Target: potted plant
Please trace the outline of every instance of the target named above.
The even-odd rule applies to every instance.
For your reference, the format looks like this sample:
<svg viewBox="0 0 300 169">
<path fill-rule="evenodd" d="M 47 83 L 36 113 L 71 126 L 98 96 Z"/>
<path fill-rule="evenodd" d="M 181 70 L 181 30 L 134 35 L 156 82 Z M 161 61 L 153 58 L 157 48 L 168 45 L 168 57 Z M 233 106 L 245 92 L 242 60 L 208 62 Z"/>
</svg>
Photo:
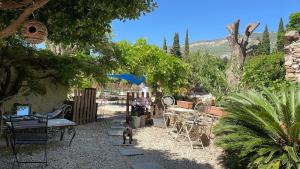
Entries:
<svg viewBox="0 0 300 169">
<path fill-rule="evenodd" d="M 132 119 L 131 127 L 134 128 L 139 128 L 140 126 L 140 117 L 137 116 L 137 112 L 133 111 L 131 113 L 131 121 Z"/>
<path fill-rule="evenodd" d="M 195 100 L 192 98 L 190 98 L 186 96 L 177 96 L 176 99 L 177 101 L 176 102 L 178 107 L 189 109 L 192 109 L 195 103 Z"/>
</svg>

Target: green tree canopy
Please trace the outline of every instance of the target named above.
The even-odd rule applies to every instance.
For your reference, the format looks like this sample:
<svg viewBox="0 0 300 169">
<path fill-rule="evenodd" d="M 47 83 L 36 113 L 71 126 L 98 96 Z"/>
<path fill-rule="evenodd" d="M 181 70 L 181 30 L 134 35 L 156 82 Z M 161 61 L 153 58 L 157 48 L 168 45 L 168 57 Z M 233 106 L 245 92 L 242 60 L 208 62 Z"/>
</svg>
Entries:
<svg viewBox="0 0 300 169">
<path fill-rule="evenodd" d="M 123 64 L 120 68 L 117 73 L 130 73 L 136 75 L 145 75 L 148 86 L 155 88 L 159 85 L 165 93 L 176 93 L 179 88 L 187 85 L 188 81 L 187 80 L 189 69 L 188 65 L 181 60 L 173 56 L 166 53 L 162 50 L 156 46 L 148 44 L 146 40 L 142 39 L 138 39 L 135 44 L 131 44 L 126 41 L 122 41 L 117 44 L 121 52 L 121 56 L 125 59 Z"/>
<path fill-rule="evenodd" d="M 174 35 L 173 45 L 170 52 L 171 54 L 176 56 L 180 58 L 181 58 L 180 44 L 179 41 L 179 34 L 176 32 Z"/>
<path fill-rule="evenodd" d="M 187 61 L 190 65 L 192 70 L 190 75 L 189 76 L 189 81 L 194 85 L 202 85 L 207 91 L 211 93 L 219 99 L 227 93 L 228 87 L 226 78 L 225 73 L 225 69 L 226 65 L 222 59 L 218 57 L 208 54 L 209 53 L 203 54 L 199 52 L 198 53 L 194 53 L 189 56 Z"/>
<path fill-rule="evenodd" d="M 117 19 L 121 20 L 130 19 L 136 19 L 141 15 L 152 11 L 157 5 L 153 0 L 141 0 L 119 1 L 97 0 L 73 0 L 63 1 L 49 0 L 48 4 L 46 0 L 26 0 L 26 2 L 32 2 L 22 8 L 31 7 L 31 3 L 36 3 L 43 2 L 47 3 L 38 10 L 33 11 L 34 16 L 29 16 L 29 19 L 35 19 L 44 23 L 48 29 L 48 38 L 49 40 L 58 44 L 60 43 L 78 45 L 93 45 L 106 40 L 107 34 L 111 32 L 111 21 Z M 2 23 L 0 27 L 0 32 L 1 29 L 10 25 L 12 21 L 19 17 L 25 10 L 7 10 L 0 7 L 1 12 L 0 19 Z"/>
<path fill-rule="evenodd" d="M 39 81 L 45 78 L 51 79 L 55 82 L 70 86 L 80 86 L 92 79 L 105 82 L 107 73 L 116 68 L 120 60 L 117 47 L 109 42 L 109 34 L 111 31 L 111 22 L 115 19 L 123 20 L 128 19 L 137 19 L 140 15 L 145 14 L 151 11 L 156 7 L 156 3 L 152 0 L 111 1 L 101 0 L 86 0 L 66 1 L 44 0 L 21 0 L 17 2 L 13 1 L 1 1 L 0 26 L 0 103 L 23 90 L 40 93 L 45 93 L 45 88 Z M 20 32 L 15 32 L 26 19 L 34 19 L 42 22 L 48 27 L 48 39 L 56 44 L 66 47 L 77 47 L 78 50 L 59 57 L 48 51 L 40 51 L 32 48 L 20 38 Z M 1 36 L 6 33 L 13 36 Z M 89 55 L 92 50 L 92 56 Z"/>
<path fill-rule="evenodd" d="M 284 25 L 282 17 L 281 16 L 279 25 L 278 29 L 277 36 L 276 48 L 278 52 L 284 52 L 284 33 L 285 35 Z"/>
<path fill-rule="evenodd" d="M 21 41 L 15 40 L 16 39 L 0 43 L 0 83 L 0 105 L 4 101 L 17 94 L 20 92 L 26 94 L 33 93 L 40 94 L 44 94 L 47 92 L 45 87 L 40 83 L 44 79 L 50 79 L 55 84 L 60 84 L 68 86 L 80 87 L 86 83 L 85 79 L 90 78 L 97 80 L 99 82 L 105 82 L 107 73 L 116 68 L 118 64 L 119 59 L 115 57 L 119 53 L 106 53 L 100 57 L 88 57 L 85 53 L 81 52 L 72 55 L 64 56 L 55 56 L 52 52 L 45 50 L 36 50 L 28 46 Z M 112 51 L 118 51 L 117 49 Z"/>
<path fill-rule="evenodd" d="M 298 13 L 294 13 L 290 15 L 289 19 L 288 30 L 298 30 L 296 31 L 300 32 L 300 12 L 296 12 Z"/>
<path fill-rule="evenodd" d="M 270 55 L 260 55 L 252 57 L 246 60 L 244 68 L 243 75 L 241 81 L 242 85 L 247 88 L 254 88 L 263 86 L 264 87 L 276 87 L 278 83 L 279 84 L 283 83 L 285 80 L 285 75 L 284 58 L 283 53 L 274 53 Z"/>
</svg>

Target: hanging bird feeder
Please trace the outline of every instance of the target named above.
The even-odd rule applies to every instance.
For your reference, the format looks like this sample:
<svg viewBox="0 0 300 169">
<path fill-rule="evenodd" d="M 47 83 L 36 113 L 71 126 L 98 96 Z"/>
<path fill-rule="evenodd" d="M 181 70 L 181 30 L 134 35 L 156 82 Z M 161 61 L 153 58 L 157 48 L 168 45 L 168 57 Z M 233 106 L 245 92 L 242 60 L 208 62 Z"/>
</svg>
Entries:
<svg viewBox="0 0 300 169">
<path fill-rule="evenodd" d="M 33 44 L 37 44 L 41 43 L 45 41 L 48 35 L 48 32 L 46 26 L 42 23 L 38 21 L 34 20 L 30 20 L 26 22 L 25 22 L 22 27 L 21 29 L 21 33 L 23 37 L 25 40 L 26 41 Z"/>
</svg>

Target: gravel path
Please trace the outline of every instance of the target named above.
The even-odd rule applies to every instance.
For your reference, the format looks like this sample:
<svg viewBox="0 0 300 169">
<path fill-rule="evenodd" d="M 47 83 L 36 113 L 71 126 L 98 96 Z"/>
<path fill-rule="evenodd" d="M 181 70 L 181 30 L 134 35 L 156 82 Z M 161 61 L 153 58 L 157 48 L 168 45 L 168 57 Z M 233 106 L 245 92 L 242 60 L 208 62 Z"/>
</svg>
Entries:
<svg viewBox="0 0 300 169">
<path fill-rule="evenodd" d="M 15 166 L 15 168 L 34 169 L 40 168 L 51 169 L 130 169 L 131 163 L 136 163 L 154 161 L 158 163 L 167 169 L 214 169 L 221 169 L 222 167 L 217 159 L 223 152 L 212 145 L 209 151 L 205 151 L 201 149 L 191 150 L 188 145 L 181 142 L 174 141 L 164 128 L 148 127 L 136 130 L 135 130 L 133 138 L 138 141 L 136 147 L 144 151 L 144 155 L 131 157 L 121 156 L 119 152 L 119 147 L 112 145 L 112 141 L 121 139 L 122 138 L 108 136 L 107 133 L 112 125 L 111 120 L 115 117 L 111 116 L 107 116 L 107 119 L 97 122 L 79 126 L 76 126 L 77 134 L 70 148 L 68 145 L 68 136 L 67 134 L 64 141 L 60 142 L 58 137 L 51 141 L 50 142 L 48 148 L 48 166 L 40 164 L 21 164 L 20 167 Z M 0 168 L 2 169 L 11 168 L 13 160 L 10 149 L 6 148 L 3 139 L 0 142 Z M 35 157 L 42 158 L 43 152 L 40 147 L 35 147 L 32 156 L 25 153 L 21 156 L 30 157 Z"/>
</svg>

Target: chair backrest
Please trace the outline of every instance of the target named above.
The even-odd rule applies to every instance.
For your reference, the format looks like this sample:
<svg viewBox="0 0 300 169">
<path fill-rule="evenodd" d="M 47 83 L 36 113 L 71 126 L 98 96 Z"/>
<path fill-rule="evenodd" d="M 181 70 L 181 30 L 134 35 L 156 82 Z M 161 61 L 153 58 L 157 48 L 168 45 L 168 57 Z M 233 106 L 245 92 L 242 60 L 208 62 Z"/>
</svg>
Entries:
<svg viewBox="0 0 300 169">
<path fill-rule="evenodd" d="M 72 108 L 70 105 L 64 104 L 60 106 L 54 111 L 49 113 L 48 112 L 48 117 L 49 119 L 60 118 L 64 118 L 64 117 L 66 114 L 71 112 Z"/>
<path fill-rule="evenodd" d="M 202 102 L 199 102 L 195 105 L 194 110 L 196 110 L 198 114 L 198 118 L 207 119 L 208 117 L 209 111 L 210 113 L 211 105 L 206 103 L 205 103 L 201 101 Z"/>
<path fill-rule="evenodd" d="M 204 104 L 201 100 L 201 102 L 199 102 L 195 105 L 194 110 L 195 110 L 201 113 L 209 113 L 209 112 L 211 108 L 211 106 L 209 104 L 205 103 Z"/>
<path fill-rule="evenodd" d="M 168 107 L 175 105 L 175 99 L 171 96 L 163 96 L 161 100 L 163 106 L 164 112 L 166 111 Z"/>
</svg>

